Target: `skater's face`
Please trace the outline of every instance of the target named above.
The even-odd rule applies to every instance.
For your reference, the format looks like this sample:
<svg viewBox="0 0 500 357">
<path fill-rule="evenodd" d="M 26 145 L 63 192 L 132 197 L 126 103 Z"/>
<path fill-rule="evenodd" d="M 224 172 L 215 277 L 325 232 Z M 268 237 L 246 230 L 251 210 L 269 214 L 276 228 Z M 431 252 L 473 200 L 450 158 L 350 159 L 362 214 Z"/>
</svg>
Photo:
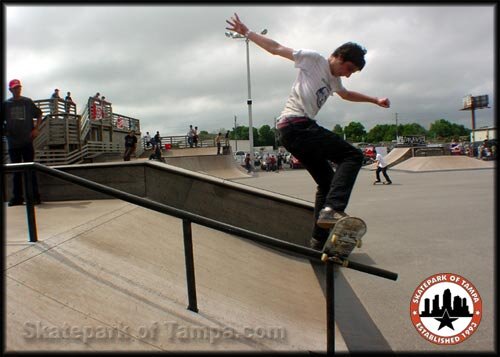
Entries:
<svg viewBox="0 0 500 357">
<path fill-rule="evenodd" d="M 359 69 L 354 63 L 353 63 L 349 61 L 344 61 L 341 57 L 337 57 L 331 56 L 330 59 L 330 69 L 332 74 L 337 77 L 345 77 L 349 78 L 352 74 L 360 70 Z"/>
</svg>

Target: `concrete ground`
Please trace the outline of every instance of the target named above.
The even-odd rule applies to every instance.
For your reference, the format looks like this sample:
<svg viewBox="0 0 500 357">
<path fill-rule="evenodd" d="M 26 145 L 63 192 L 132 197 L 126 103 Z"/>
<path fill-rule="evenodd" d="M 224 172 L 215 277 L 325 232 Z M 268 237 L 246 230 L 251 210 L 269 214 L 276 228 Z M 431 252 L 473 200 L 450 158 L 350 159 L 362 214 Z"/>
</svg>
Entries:
<svg viewBox="0 0 500 357">
<path fill-rule="evenodd" d="M 393 185 L 373 185 L 375 172 L 362 169 L 358 176 L 347 211 L 351 215 L 359 216 L 366 221 L 369 230 L 363 239 L 363 247 L 351 254 L 352 260 L 400 273 L 396 282 L 374 277 L 357 271 L 341 268 L 336 277 L 336 321 L 349 351 L 384 350 L 386 345 L 394 352 L 417 352 L 426 351 L 457 352 L 466 351 L 491 352 L 497 349 L 495 325 L 497 316 L 496 276 L 495 187 L 496 170 L 492 169 L 414 173 L 392 170 L 388 171 Z M 420 336 L 410 320 L 410 302 L 414 291 L 425 278 L 438 273 L 452 273 L 460 275 L 472 282 L 479 292 L 483 302 L 483 314 L 478 330 L 468 339 L 458 345 L 444 346 L 431 343 Z M 250 185 L 314 202 L 315 184 L 305 170 L 293 170 L 280 173 L 259 173 L 258 177 L 237 181 Z M 284 218 L 284 224 L 293 225 Z"/>
<path fill-rule="evenodd" d="M 182 351 L 187 350 L 284 351 L 325 351 L 325 317 L 322 274 L 323 269 L 304 260 L 290 257 L 234 237 L 197 226 L 193 226 L 200 315 L 186 310 L 185 269 L 183 263 L 181 221 L 116 200 L 49 202 L 36 207 L 40 243 L 27 243 L 24 206 L 6 208 L 6 306 L 6 349 L 10 351 L 41 350 L 113 350 Z M 363 246 L 351 255 L 352 260 L 399 273 L 399 279 L 394 282 L 344 268 L 336 269 L 335 282 L 336 351 L 453 352 L 491 352 L 496 348 L 495 331 L 496 305 L 495 224 L 495 169 L 417 173 L 389 170 L 393 185 L 372 185 L 374 171 L 360 171 L 347 213 L 364 218 L 368 226 Z M 463 343 L 452 346 L 435 345 L 423 339 L 411 323 L 409 306 L 413 292 L 423 280 L 432 275 L 446 272 L 458 274 L 470 280 L 477 288 L 483 302 L 483 314 L 478 330 Z M 237 182 L 310 201 L 314 200 L 315 184 L 305 170 L 288 170 L 280 173 L 264 172 Z M 293 230 L 295 224 L 283 217 L 283 223 Z M 256 212 L 265 223 L 266 212 Z M 84 330 L 95 335 L 84 339 Z"/>
</svg>

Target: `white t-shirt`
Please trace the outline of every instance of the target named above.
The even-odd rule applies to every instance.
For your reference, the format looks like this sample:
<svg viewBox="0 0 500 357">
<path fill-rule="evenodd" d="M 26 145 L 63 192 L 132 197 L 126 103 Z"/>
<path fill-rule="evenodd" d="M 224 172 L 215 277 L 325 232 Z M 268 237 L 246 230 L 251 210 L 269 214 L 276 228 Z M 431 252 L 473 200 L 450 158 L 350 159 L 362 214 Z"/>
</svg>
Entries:
<svg viewBox="0 0 500 357">
<path fill-rule="evenodd" d="M 377 153 L 376 157 L 376 161 L 378 161 L 378 167 L 379 167 L 383 168 L 387 166 L 387 165 L 384 159 L 381 154 Z"/>
<path fill-rule="evenodd" d="M 296 116 L 300 117 L 305 116 L 313 119 L 331 94 L 332 96 L 334 92 L 345 91 L 340 77 L 336 77 L 331 74 L 329 63 L 327 59 L 317 52 L 312 50 L 300 49 L 293 52 L 295 63 L 295 67 L 300 69 L 298 75 L 292 87 L 289 97 L 279 118 Z"/>
</svg>

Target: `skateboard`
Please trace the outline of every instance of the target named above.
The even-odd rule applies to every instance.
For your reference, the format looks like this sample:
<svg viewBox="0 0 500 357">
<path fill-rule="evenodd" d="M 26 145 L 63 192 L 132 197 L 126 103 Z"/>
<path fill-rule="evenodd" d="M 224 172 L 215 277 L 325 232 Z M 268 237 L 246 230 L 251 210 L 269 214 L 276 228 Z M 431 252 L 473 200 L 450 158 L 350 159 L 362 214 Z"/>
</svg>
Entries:
<svg viewBox="0 0 500 357">
<path fill-rule="evenodd" d="M 380 181 L 375 181 L 374 180 L 373 185 L 382 184 L 386 185 L 389 184 L 387 181 L 382 182 Z"/>
<path fill-rule="evenodd" d="M 367 231 L 366 223 L 361 219 L 357 217 L 343 217 L 334 226 L 331 231 L 330 234 L 323 247 L 321 261 L 326 262 L 330 257 L 342 261 L 347 258 L 354 248 L 361 247 L 362 243 L 361 239 Z"/>
</svg>

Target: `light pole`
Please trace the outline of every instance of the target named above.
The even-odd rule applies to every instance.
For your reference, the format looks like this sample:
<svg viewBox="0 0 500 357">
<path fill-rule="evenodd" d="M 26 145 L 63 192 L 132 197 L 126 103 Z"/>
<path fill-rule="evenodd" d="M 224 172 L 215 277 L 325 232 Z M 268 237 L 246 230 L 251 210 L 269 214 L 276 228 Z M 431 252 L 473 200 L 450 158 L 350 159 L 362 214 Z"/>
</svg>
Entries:
<svg viewBox="0 0 500 357">
<path fill-rule="evenodd" d="M 396 129 L 396 146 L 398 143 L 398 135 L 399 137 L 398 132 L 398 113 L 395 113 Z"/>
<path fill-rule="evenodd" d="M 229 32 L 225 32 L 226 37 L 236 39 L 245 39 L 246 45 L 247 72 L 248 97 L 247 102 L 248 107 L 249 125 L 249 147 L 251 162 L 251 166 L 254 167 L 254 159 L 253 136 L 252 110 L 251 88 L 250 73 L 249 47 L 249 39 L 246 37 L 237 33 L 227 31 Z M 259 33 L 263 35 L 267 34 L 267 29 L 264 29 Z"/>
<path fill-rule="evenodd" d="M 235 152 L 238 151 L 237 144 L 237 131 L 236 133 L 237 125 L 237 117 L 235 114 L 234 119 L 234 129 L 235 145 Z"/>
</svg>

